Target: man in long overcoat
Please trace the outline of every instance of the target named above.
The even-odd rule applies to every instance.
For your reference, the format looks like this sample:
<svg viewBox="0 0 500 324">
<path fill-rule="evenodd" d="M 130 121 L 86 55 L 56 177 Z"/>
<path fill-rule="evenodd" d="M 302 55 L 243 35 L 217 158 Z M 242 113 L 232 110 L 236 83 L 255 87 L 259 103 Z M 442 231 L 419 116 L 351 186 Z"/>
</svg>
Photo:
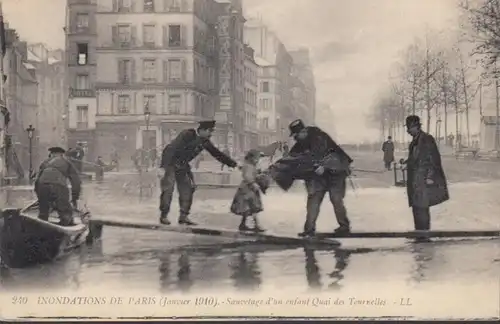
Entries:
<svg viewBox="0 0 500 324">
<path fill-rule="evenodd" d="M 413 138 L 409 148 L 409 155 L 406 161 L 407 167 L 407 187 L 408 201 L 413 213 L 415 230 L 430 230 L 430 207 L 437 205 L 449 200 L 449 194 L 445 174 L 442 165 L 440 154 L 434 138 L 429 134 L 422 131 L 419 117 L 414 115 L 406 117 L 406 123 L 407 131 Z"/>
<path fill-rule="evenodd" d="M 339 226 L 334 232 L 343 233 L 350 231 L 350 222 L 347 216 L 347 212 L 344 202 L 346 191 L 346 180 L 349 174 L 349 166 L 353 161 L 351 157 L 326 133 L 319 128 L 314 126 L 305 126 L 302 120 L 299 119 L 292 122 L 289 126 L 290 131 L 296 142 L 289 152 L 291 157 L 309 152 L 314 159 L 322 161 L 315 170 L 315 174 L 309 179 L 305 181 L 308 195 L 307 198 L 307 214 L 303 232 L 298 235 L 304 237 L 314 236 L 316 229 L 316 222 L 320 211 L 320 207 L 326 193 L 328 192 Z"/>
<path fill-rule="evenodd" d="M 392 137 L 388 135 L 387 141 L 384 142 L 382 146 L 382 150 L 384 154 L 383 157 L 384 165 L 387 170 L 391 170 L 391 164 L 394 160 L 394 153 L 395 147 L 394 149 L 394 144 L 392 141 Z"/>
<path fill-rule="evenodd" d="M 159 171 L 164 173 L 160 183 L 161 187 L 160 206 L 160 223 L 170 226 L 170 222 L 167 218 L 170 208 L 175 183 L 179 194 L 180 215 L 177 223 L 184 225 L 197 225 L 188 218 L 193 200 L 193 196 L 195 189 L 193 176 L 189 162 L 195 158 L 205 149 L 216 159 L 221 163 L 232 168 L 236 167 L 237 163 L 230 157 L 217 149 L 210 140 L 212 134 L 215 126 L 215 121 L 202 121 L 197 129 L 188 129 L 184 130 L 170 143 L 165 148 L 162 153 L 160 167 Z"/>
</svg>

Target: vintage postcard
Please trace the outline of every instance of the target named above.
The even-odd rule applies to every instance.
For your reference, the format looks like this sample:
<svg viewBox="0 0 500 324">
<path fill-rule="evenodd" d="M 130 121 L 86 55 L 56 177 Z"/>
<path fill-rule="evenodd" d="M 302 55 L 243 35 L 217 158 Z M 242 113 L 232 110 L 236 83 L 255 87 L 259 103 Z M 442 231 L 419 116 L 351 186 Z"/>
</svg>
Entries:
<svg viewBox="0 0 500 324">
<path fill-rule="evenodd" d="M 500 103 L 498 63 L 500 50 L 500 0 L 0 0 L 0 319 L 7 321 L 51 320 L 244 319 L 499 320 L 500 311 Z"/>
</svg>

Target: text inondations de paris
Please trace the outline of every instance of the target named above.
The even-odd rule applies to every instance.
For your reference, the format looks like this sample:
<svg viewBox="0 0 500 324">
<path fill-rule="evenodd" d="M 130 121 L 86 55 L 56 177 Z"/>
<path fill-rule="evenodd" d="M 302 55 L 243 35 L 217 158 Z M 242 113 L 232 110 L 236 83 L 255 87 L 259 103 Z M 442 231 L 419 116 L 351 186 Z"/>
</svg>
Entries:
<svg viewBox="0 0 500 324">
<path fill-rule="evenodd" d="M 151 306 L 169 308 L 173 310 L 177 308 L 211 308 L 224 307 L 225 309 L 235 307 L 239 309 L 244 308 L 270 308 L 287 306 L 319 308 L 350 307 L 377 308 L 401 306 L 402 307 L 409 307 L 413 306 L 414 302 L 411 297 L 396 297 L 392 298 L 382 297 L 372 297 L 368 298 L 364 297 L 347 296 L 343 297 L 307 296 L 299 296 L 287 298 L 269 296 L 265 297 L 243 297 L 215 295 L 205 295 L 184 297 L 163 295 L 153 296 L 142 295 L 132 296 L 75 296 L 53 295 L 44 295 L 42 296 L 12 296 L 10 303 L 17 306 L 25 305 L 52 306 L 89 306 L 98 307 L 119 306 L 128 307 L 144 307 Z"/>
</svg>

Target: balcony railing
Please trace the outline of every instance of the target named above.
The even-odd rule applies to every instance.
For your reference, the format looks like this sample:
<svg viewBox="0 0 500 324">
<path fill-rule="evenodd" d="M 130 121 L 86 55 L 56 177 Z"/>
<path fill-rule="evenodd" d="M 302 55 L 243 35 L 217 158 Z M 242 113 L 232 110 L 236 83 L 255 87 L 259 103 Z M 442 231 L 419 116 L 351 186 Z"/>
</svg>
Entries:
<svg viewBox="0 0 500 324">
<path fill-rule="evenodd" d="M 95 97 L 95 90 L 93 89 L 77 89 L 71 88 L 70 91 L 70 96 L 73 97 L 82 97 L 84 98 Z"/>
<path fill-rule="evenodd" d="M 69 0 L 69 4 L 71 5 L 75 4 L 84 5 L 89 4 L 93 5 L 97 4 L 97 0 Z"/>
</svg>

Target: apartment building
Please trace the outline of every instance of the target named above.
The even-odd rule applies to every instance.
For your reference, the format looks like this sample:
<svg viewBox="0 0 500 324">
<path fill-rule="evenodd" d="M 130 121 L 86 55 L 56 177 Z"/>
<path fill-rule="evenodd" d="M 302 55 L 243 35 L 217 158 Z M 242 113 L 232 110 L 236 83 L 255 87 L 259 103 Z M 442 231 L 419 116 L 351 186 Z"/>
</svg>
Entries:
<svg viewBox="0 0 500 324">
<path fill-rule="evenodd" d="M 38 85 L 37 92 L 37 125 L 32 125 L 42 131 L 38 132 L 40 152 L 45 156 L 48 148 L 54 146 L 66 146 L 66 129 L 65 124 L 67 116 L 66 111 L 67 98 L 66 75 L 65 73 L 66 69 L 63 50 L 50 50 L 43 44 L 39 43 L 28 45 L 28 52 L 27 61 L 34 70 L 36 81 Z"/>
<path fill-rule="evenodd" d="M 26 129 L 31 124 L 36 128 L 32 141 L 32 159 L 35 164 L 38 160 L 38 145 L 39 135 L 42 130 L 37 123 L 37 84 L 35 76 L 35 69 L 32 65 L 28 63 L 28 56 L 27 43 L 20 38 L 16 30 L 6 27 L 6 53 L 4 59 L 4 74 L 6 78 L 4 86 L 6 105 L 10 113 L 10 121 L 8 129 L 8 133 L 13 149 L 10 156 L 9 166 L 7 171 L 10 176 L 16 176 L 21 178 L 28 175 L 30 154 L 29 139 Z"/>
<path fill-rule="evenodd" d="M 232 0 L 224 1 L 217 2 L 218 19 L 217 30 L 219 53 L 219 80 L 220 84 L 219 95 L 220 104 L 215 115 L 218 125 L 214 140 L 220 147 L 227 147 L 232 154 L 237 154 L 243 151 L 245 140 L 245 109 L 244 86 L 244 66 L 245 58 L 243 33 L 246 20 L 243 15 L 243 8 L 241 0 Z"/>
<path fill-rule="evenodd" d="M 291 108 L 291 71 L 293 63 L 292 59 L 278 36 L 259 20 L 249 20 L 245 26 L 245 42 L 253 48 L 255 52 L 255 60 L 260 67 L 258 77 L 259 86 L 258 97 L 258 114 L 259 136 L 259 145 L 267 145 L 276 141 L 287 139 L 286 128 L 289 122 L 294 118 Z"/>
<path fill-rule="evenodd" d="M 290 54 L 293 59 L 293 63 L 292 74 L 294 78 L 298 79 L 293 88 L 293 92 L 296 104 L 300 109 L 299 114 L 307 123 L 314 123 L 315 119 L 316 105 L 316 93 L 315 80 L 309 52 L 308 48 L 299 48 L 298 50 L 290 51 Z"/>
<path fill-rule="evenodd" d="M 254 51 L 250 46 L 246 45 L 244 47 L 245 58 L 244 65 L 244 88 L 245 110 L 245 136 L 244 151 L 247 151 L 252 148 L 256 148 L 258 145 L 258 133 L 257 116 L 258 110 L 257 105 L 258 79 L 259 67 L 255 61 L 254 56 Z"/>
<path fill-rule="evenodd" d="M 78 94 L 77 103 L 70 104 L 70 129 L 91 135 L 89 150 L 93 156 L 100 155 L 106 158 L 111 147 L 117 150 L 125 159 L 137 149 L 161 148 L 184 129 L 195 126 L 199 120 L 214 117 L 215 109 L 218 104 L 218 90 L 216 36 L 217 3 L 206 0 L 155 0 L 68 0 L 69 29 L 79 36 L 67 32 L 74 63 L 68 64 L 75 71 L 69 74 L 74 86 L 73 97 Z M 87 56 L 87 62 L 77 60 L 83 57 L 82 50 Z M 84 89 L 84 94 L 77 92 Z"/>
</svg>

